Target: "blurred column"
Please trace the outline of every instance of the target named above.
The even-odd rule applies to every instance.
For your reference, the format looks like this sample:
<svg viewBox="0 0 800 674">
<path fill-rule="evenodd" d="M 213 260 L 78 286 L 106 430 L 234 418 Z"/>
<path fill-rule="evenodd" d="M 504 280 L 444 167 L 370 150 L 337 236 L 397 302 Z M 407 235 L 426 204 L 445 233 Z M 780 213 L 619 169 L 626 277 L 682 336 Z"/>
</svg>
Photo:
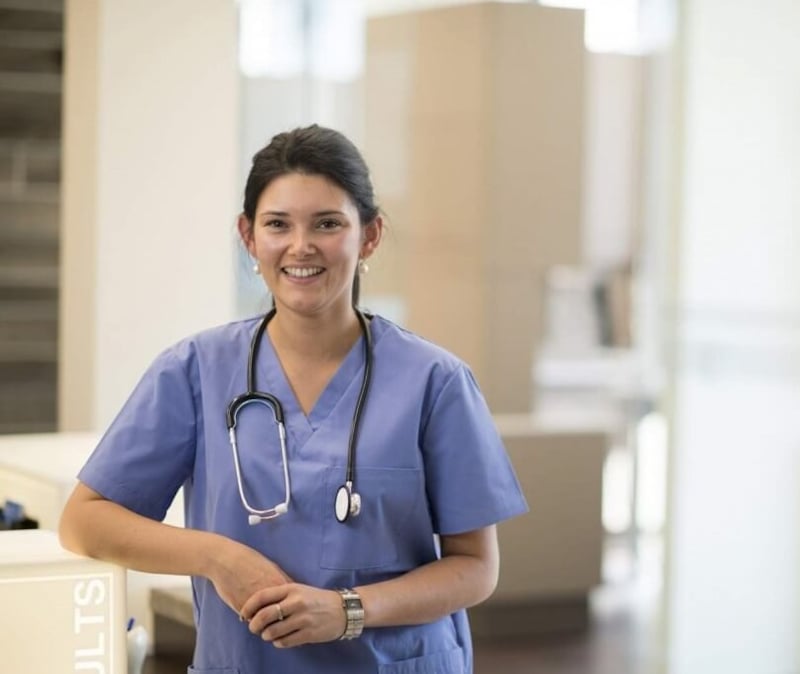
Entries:
<svg viewBox="0 0 800 674">
<path fill-rule="evenodd" d="M 694 0 L 683 2 L 681 115 L 683 119 L 676 309 L 676 356 L 672 386 L 674 421 L 669 515 L 670 529 L 666 595 L 670 674 L 775 674 L 800 671 L 800 604 L 800 325 L 800 266 L 797 261 L 800 208 L 800 101 L 798 97 L 800 5 L 794 0 L 775 0 L 766 4 L 755 0 Z"/>
<path fill-rule="evenodd" d="M 65 8 L 65 49 L 61 244 L 59 381 L 59 425 L 64 431 L 105 427 L 153 357 L 171 343 L 192 332 L 230 319 L 234 314 L 234 279 L 235 219 L 239 207 L 237 25 L 236 0 L 197 3 L 193 0 L 161 0 L 142 4 L 125 0 L 67 0 Z"/>
</svg>

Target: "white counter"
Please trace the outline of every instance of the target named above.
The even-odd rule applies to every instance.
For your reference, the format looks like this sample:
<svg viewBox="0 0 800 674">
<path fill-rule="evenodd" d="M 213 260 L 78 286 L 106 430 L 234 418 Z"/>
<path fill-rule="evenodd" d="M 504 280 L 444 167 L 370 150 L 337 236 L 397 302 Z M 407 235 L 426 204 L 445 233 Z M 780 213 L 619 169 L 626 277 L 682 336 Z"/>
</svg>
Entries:
<svg viewBox="0 0 800 674">
<path fill-rule="evenodd" d="M 76 483 L 76 475 L 93 450 L 100 436 L 96 433 L 47 433 L 41 434 L 0 435 L 0 508 L 6 499 L 16 500 L 24 506 L 26 515 L 38 521 L 41 529 L 56 531 L 63 507 Z M 127 600 L 129 613 L 152 634 L 153 620 L 149 605 L 149 592 L 154 587 L 179 585 L 188 586 L 188 578 L 130 571 L 127 575 Z M 183 526 L 183 498 L 180 490 L 164 521 L 175 526 Z M 18 539 L 1 539 L 8 545 L 19 545 Z M 5 662 L 0 651 L 0 665 Z M 5 670 L 1 671 L 24 671 L 28 670 Z"/>
</svg>

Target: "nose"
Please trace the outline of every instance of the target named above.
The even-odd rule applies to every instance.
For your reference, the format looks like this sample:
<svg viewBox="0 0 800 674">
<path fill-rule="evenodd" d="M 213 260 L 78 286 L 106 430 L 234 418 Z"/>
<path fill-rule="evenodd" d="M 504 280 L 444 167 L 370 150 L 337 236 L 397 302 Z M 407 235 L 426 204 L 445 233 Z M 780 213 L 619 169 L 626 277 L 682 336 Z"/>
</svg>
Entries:
<svg viewBox="0 0 800 674">
<path fill-rule="evenodd" d="M 313 253 L 314 249 L 313 238 L 312 233 L 305 228 L 301 227 L 297 227 L 293 231 L 290 248 L 290 252 L 299 257 L 307 256 Z"/>
</svg>

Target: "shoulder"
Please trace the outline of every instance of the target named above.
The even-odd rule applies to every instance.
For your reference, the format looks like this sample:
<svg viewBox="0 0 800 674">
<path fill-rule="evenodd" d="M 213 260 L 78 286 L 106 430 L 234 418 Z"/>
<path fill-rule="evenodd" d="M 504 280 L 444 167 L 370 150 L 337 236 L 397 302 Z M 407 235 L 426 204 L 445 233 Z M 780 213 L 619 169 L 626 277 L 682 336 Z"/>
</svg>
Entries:
<svg viewBox="0 0 800 674">
<path fill-rule="evenodd" d="M 434 393 L 455 378 L 465 377 L 469 380 L 473 379 L 469 366 L 461 359 L 441 346 L 376 314 L 373 319 L 373 335 L 376 364 L 382 364 L 384 371 L 402 379 L 409 377 L 424 383 L 430 393 Z"/>
<path fill-rule="evenodd" d="M 462 360 L 441 346 L 379 315 L 374 315 L 372 323 L 376 350 L 380 349 L 392 352 L 393 357 L 405 358 L 421 363 L 436 365 L 451 372 L 467 365 Z"/>
<path fill-rule="evenodd" d="M 255 328 L 264 317 L 259 315 L 238 320 L 212 327 L 191 335 L 174 346 L 179 347 L 183 345 L 201 349 L 213 349 L 222 346 L 229 346 L 233 343 L 244 341 L 249 343 Z"/>
<path fill-rule="evenodd" d="M 163 350 L 156 359 L 155 364 L 163 366 L 180 366 L 188 370 L 208 362 L 224 361 L 248 348 L 253 332 L 261 317 L 257 316 L 230 322 L 202 330 L 184 338 Z"/>
</svg>

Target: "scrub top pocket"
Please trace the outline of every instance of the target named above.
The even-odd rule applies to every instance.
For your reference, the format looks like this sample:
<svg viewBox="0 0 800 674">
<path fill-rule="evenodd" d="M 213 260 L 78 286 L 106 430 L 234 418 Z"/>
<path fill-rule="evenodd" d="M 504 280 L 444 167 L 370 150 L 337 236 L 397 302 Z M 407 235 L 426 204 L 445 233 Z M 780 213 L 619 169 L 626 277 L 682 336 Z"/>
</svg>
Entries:
<svg viewBox="0 0 800 674">
<path fill-rule="evenodd" d="M 239 674 L 239 668 L 197 668 L 190 666 L 187 671 L 187 674 Z"/>
<path fill-rule="evenodd" d="M 327 569 L 352 570 L 384 567 L 400 563 L 401 550 L 411 547 L 424 530 L 430 527 L 425 495 L 423 472 L 418 469 L 379 468 L 361 467 L 356 468 L 354 490 L 361 495 L 361 511 L 357 517 L 350 516 L 343 524 L 337 521 L 334 514 L 335 494 L 344 481 L 345 468 L 338 466 L 328 470 L 325 483 L 320 566 Z M 426 513 L 424 521 L 420 521 L 420 513 Z"/>
</svg>

